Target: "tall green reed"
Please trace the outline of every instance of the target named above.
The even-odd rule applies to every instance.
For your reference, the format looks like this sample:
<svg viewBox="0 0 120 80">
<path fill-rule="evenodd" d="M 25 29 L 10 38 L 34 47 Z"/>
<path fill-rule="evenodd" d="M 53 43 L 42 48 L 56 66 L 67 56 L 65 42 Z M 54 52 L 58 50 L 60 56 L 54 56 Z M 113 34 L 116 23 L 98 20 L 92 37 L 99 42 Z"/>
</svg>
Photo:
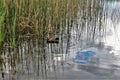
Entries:
<svg viewBox="0 0 120 80">
<path fill-rule="evenodd" d="M 91 21 L 92 22 L 96 21 L 92 19 L 97 13 L 97 11 L 90 6 L 86 7 L 85 5 L 89 5 L 86 3 L 90 0 L 8 0 L 0 0 L 0 9 L 4 11 L 1 13 L 0 14 L 0 43 L 4 43 L 8 44 L 8 52 L 11 56 L 11 63 L 8 63 L 11 65 L 15 63 L 14 61 L 18 61 L 19 59 L 18 65 L 21 61 L 23 64 L 25 60 L 27 63 L 27 59 L 32 59 L 36 60 L 36 58 L 34 58 L 36 55 L 35 51 L 37 50 L 38 51 L 37 55 L 39 56 L 37 57 L 38 63 L 38 67 L 37 67 L 39 70 L 40 65 L 45 64 L 46 64 L 46 56 L 47 54 L 45 53 L 46 43 L 46 39 L 50 37 L 58 37 L 60 33 L 61 34 L 65 33 L 66 26 L 68 28 L 66 35 L 67 33 L 70 38 L 70 32 L 73 25 L 73 23 L 77 22 L 78 12 L 80 12 L 82 17 L 82 21 L 79 23 L 83 23 L 82 24 L 81 28 L 83 29 L 80 31 L 84 33 L 84 29 L 86 28 L 85 24 L 87 21 L 87 19 Z M 42 67 L 41 71 L 44 71 L 44 67 Z M 30 42 L 33 46 L 32 48 L 30 44 Z M 97 0 L 91 0 L 95 2 Z M 14 67 L 16 67 L 16 65 L 11 66 Z M 4 20 L 5 22 L 5 28 L 4 25 Z M 95 28 L 91 28 L 90 27 L 91 30 Z M 3 45 L 0 47 L 3 48 Z M 4 10 L 3 8 L 2 6 L 4 6 Z M 90 28 L 89 27 L 87 27 L 88 29 Z M 96 14 L 93 13 L 95 12 Z M 69 38 L 68 41 L 69 43 Z M 38 42 L 33 42 L 36 41 Z M 24 46 L 25 44 L 25 48 Z M 36 47 L 37 45 L 37 49 Z"/>
</svg>

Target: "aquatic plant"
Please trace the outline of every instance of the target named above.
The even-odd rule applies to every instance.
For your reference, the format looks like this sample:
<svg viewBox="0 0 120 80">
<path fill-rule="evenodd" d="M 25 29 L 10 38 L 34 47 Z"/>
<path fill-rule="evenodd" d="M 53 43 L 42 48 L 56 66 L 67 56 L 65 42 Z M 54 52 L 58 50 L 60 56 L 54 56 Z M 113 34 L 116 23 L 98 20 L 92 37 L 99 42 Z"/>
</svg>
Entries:
<svg viewBox="0 0 120 80">
<path fill-rule="evenodd" d="M 6 61 L 4 58 L 0 58 L 0 64 L 2 64 L 2 62 L 10 64 L 9 65 L 9 72 L 10 70 L 12 75 L 13 73 L 11 72 L 16 72 L 16 74 L 21 71 L 24 72 L 24 69 L 27 69 L 27 72 L 30 73 L 30 69 L 29 66 L 32 65 L 34 66 L 35 70 L 39 76 L 40 73 L 45 74 L 44 77 L 47 77 L 47 68 L 49 64 L 48 63 L 48 53 L 46 50 L 46 46 L 50 46 L 47 43 L 47 38 L 53 38 L 61 36 L 59 40 L 60 42 L 61 40 L 60 44 L 56 45 L 51 45 L 51 52 L 60 53 L 64 52 L 59 50 L 63 49 L 63 36 L 67 34 L 67 45 L 66 54 L 68 51 L 70 41 L 71 31 L 72 28 L 77 27 L 78 29 L 77 31 L 81 40 L 80 36 L 86 34 L 88 34 L 88 40 L 92 40 L 96 39 L 95 33 L 96 35 L 97 31 L 101 32 L 102 28 L 103 30 L 102 23 L 103 16 L 102 13 L 103 7 L 101 7 L 102 3 L 105 0 L 98 0 L 100 1 L 95 0 L 89 1 L 91 0 L 0 0 L 0 51 L 0 56 L 8 56 Z M 57 52 L 52 48 L 59 47 L 57 46 L 61 46 L 56 50 Z M 54 55 L 50 53 L 49 57 Z M 35 64 L 30 61 L 31 60 L 36 63 Z M 18 65 L 22 65 L 22 68 L 18 66 Z M 51 66 L 54 66 L 54 61 L 52 60 L 53 61 L 53 65 Z M 101 16 L 101 18 L 98 17 Z M 5 67 L 4 68 L 6 71 Z"/>
</svg>

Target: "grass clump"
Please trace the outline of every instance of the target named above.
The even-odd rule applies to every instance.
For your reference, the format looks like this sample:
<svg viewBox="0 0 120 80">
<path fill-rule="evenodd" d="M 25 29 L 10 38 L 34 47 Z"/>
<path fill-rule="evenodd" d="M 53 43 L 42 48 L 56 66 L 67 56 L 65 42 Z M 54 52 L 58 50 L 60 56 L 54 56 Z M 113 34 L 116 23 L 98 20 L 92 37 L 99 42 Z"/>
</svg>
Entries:
<svg viewBox="0 0 120 80">
<path fill-rule="evenodd" d="M 101 15 L 99 11 L 102 10 L 98 4 L 99 4 L 97 0 L 92 0 L 92 2 L 89 0 L 0 0 L 0 47 L 1 54 L 5 57 L 5 56 L 9 56 L 10 57 L 6 59 L 9 61 L 5 62 L 9 64 L 9 67 L 13 67 L 10 69 L 16 70 L 18 66 L 16 65 L 20 63 L 27 66 L 30 63 L 29 60 L 35 60 L 37 65 L 38 70 L 40 66 L 39 64 L 46 64 L 46 50 L 46 38 L 50 37 L 54 37 L 57 35 L 58 38 L 60 33 L 61 34 L 66 33 L 70 38 L 71 27 L 72 29 L 73 24 L 76 25 L 80 24 L 79 26 L 81 29 L 82 30 L 78 32 L 84 33 L 86 29 L 87 30 L 91 30 L 90 34 L 91 33 L 92 35 L 92 30 L 95 35 L 96 23 L 97 25 L 96 21 L 99 20 L 95 18 L 100 15 Z M 95 23 L 95 25 L 93 24 L 92 26 L 94 27 L 87 27 L 93 23 Z M 78 16 L 80 16 L 80 22 L 76 22 L 78 21 Z M 0 60 L 0 64 L 4 59 L 1 58 Z M 24 64 L 25 60 L 27 62 Z M 29 73 L 29 69 L 27 67 L 28 71 Z M 88 21 L 90 22 L 87 23 L 87 20 Z M 69 42 L 70 40 L 66 41 Z M 1 49 L 5 48 L 4 49 L 4 50 Z M 101 1 L 103 0 L 98 0 Z M 37 50 L 38 52 L 35 51 Z M 36 57 L 37 55 L 37 59 Z M 38 59 L 38 63 L 37 61 Z"/>
</svg>

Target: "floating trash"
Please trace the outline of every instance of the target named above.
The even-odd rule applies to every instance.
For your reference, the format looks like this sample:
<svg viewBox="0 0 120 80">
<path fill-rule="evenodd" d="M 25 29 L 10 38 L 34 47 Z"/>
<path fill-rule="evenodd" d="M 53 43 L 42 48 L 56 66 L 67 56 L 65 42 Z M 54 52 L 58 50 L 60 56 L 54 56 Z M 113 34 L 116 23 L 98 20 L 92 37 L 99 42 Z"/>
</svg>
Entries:
<svg viewBox="0 0 120 80">
<path fill-rule="evenodd" d="M 96 53 L 92 51 L 86 51 L 82 52 L 77 52 L 76 56 L 74 57 L 76 58 L 72 58 L 72 62 L 80 64 L 87 64 L 91 59 L 93 57 L 97 54 Z"/>
</svg>

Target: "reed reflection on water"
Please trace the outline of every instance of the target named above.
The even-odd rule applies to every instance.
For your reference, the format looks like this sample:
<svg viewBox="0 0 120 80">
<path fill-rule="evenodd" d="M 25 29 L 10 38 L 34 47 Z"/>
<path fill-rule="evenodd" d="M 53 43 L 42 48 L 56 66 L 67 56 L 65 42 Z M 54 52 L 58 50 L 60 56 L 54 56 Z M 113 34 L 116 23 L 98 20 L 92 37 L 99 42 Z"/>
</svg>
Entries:
<svg viewBox="0 0 120 80">
<path fill-rule="evenodd" d="M 29 36 L 29 34 L 26 36 L 20 36 L 18 42 L 19 40 L 19 42 L 18 46 L 14 48 L 10 48 L 8 43 L 6 43 L 5 50 L 3 51 L 4 63 L 2 70 L 4 72 L 4 76 L 10 78 L 11 78 L 11 75 L 14 75 L 17 80 L 28 79 L 32 79 L 30 78 L 37 80 L 37 78 L 46 79 L 51 78 L 50 76 L 54 77 L 54 78 L 58 79 L 62 77 L 61 75 L 63 74 L 68 75 L 64 78 L 69 78 L 67 79 L 73 78 L 69 76 L 70 72 L 65 72 L 68 70 L 73 69 L 73 73 L 76 74 L 72 77 L 81 78 L 85 78 L 85 76 L 87 76 L 91 78 L 91 80 L 105 74 L 102 74 L 103 73 L 107 74 L 105 78 L 112 75 L 113 74 L 108 74 L 110 72 L 109 71 L 105 69 L 106 73 L 104 71 L 104 70 L 99 68 L 90 66 L 86 68 L 86 66 L 78 66 L 78 70 L 84 70 L 78 73 L 84 75 L 84 76 L 82 77 L 82 76 L 78 76 L 77 72 L 76 71 L 75 73 L 73 67 L 76 65 L 72 65 L 67 62 L 72 56 L 75 56 L 76 52 L 89 48 L 94 47 L 99 49 L 99 54 L 102 54 L 100 53 L 103 47 L 103 49 L 107 49 L 110 51 L 119 51 L 119 22 L 119 2 L 115 0 L 112 2 L 105 0 L 90 0 L 92 1 L 86 0 L 81 0 L 81 1 L 78 6 L 79 6 L 77 10 L 77 15 L 74 16 L 76 18 L 72 18 L 73 16 L 67 16 L 75 13 L 68 12 L 66 16 L 65 22 L 61 22 L 57 25 L 56 23 L 55 30 L 53 28 L 53 33 L 47 32 L 42 31 L 45 27 L 41 28 L 41 30 L 43 33 L 43 35 L 35 35 Z M 99 70 L 103 70 L 100 74 L 96 76 L 96 74 L 99 74 Z M 118 53 L 113 52 L 113 55 L 119 55 Z M 28 32 L 30 31 L 26 28 Z M 95 70 L 91 69 L 95 68 Z M 48 25 L 49 26 L 52 24 Z M 56 29 L 59 28 L 58 30 Z M 50 39 L 47 38 L 52 38 Z M 91 72 L 89 73 L 86 72 Z M 59 74 L 60 76 L 57 75 Z"/>
</svg>

